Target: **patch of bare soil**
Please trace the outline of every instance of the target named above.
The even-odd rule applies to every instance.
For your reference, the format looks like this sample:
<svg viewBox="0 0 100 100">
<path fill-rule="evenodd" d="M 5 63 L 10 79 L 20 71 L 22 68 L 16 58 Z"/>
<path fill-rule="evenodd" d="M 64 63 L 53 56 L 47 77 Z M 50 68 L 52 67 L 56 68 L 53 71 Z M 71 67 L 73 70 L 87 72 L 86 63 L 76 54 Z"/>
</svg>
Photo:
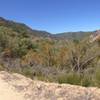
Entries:
<svg viewBox="0 0 100 100">
<path fill-rule="evenodd" d="M 39 81 L 34 80 L 34 81 L 19 74 L 10 74 L 7 72 L 2 71 L 1 73 L 0 71 L 0 100 L 100 100 L 100 90 L 99 88 L 95 88 L 91 87 L 87 88 L 79 86 L 77 86 L 66 84 L 49 83 L 47 83 Z"/>
</svg>

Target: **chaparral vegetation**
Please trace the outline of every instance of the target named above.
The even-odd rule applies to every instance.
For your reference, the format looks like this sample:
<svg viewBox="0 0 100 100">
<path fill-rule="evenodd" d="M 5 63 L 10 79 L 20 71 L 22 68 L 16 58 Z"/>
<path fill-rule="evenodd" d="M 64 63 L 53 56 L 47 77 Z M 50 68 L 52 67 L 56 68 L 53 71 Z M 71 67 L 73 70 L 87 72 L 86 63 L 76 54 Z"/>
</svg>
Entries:
<svg viewBox="0 0 100 100">
<path fill-rule="evenodd" d="M 99 38 L 93 40 L 93 36 L 95 39 L 95 33 L 97 32 L 85 32 L 65 33 L 53 35 L 47 32 L 43 31 L 41 31 L 33 30 L 24 24 L 22 24 L 11 21 L 6 20 L 2 18 L 0 18 L 0 70 L 4 70 L 10 72 L 15 72 L 20 73 L 24 75 L 33 79 L 38 79 L 40 80 L 53 82 L 66 83 L 78 85 L 87 86 L 95 86 L 100 87 L 100 43 Z M 100 33 L 99 30 L 98 33 Z"/>
</svg>

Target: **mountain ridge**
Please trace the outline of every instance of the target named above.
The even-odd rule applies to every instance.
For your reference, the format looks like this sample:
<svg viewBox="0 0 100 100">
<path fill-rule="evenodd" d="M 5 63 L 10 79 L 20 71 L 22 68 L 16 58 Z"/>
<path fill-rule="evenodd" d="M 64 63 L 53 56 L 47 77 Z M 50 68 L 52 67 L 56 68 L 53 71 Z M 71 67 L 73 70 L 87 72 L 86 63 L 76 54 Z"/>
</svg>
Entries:
<svg viewBox="0 0 100 100">
<path fill-rule="evenodd" d="M 6 20 L 5 18 L 1 17 L 0 18 L 0 26 L 2 26 L 10 28 L 14 31 L 18 32 L 19 33 L 26 34 L 31 36 L 42 37 L 47 38 L 62 39 L 80 39 L 85 37 L 91 34 L 95 33 L 95 31 L 90 31 L 86 32 L 82 31 L 76 32 L 65 32 L 53 34 L 49 32 L 40 30 L 35 30 L 31 28 L 25 24 L 17 22 L 10 20 Z"/>
<path fill-rule="evenodd" d="M 31 29 L 30 27 L 25 24 L 13 21 L 9 20 L 4 19 L 6 18 L 0 17 L 0 26 L 3 26 L 13 29 L 13 31 L 15 31 L 19 33 L 23 33 L 27 34 L 27 33 L 31 35 L 36 36 L 48 37 L 50 34 L 50 33 L 45 31 L 35 30 Z"/>
</svg>

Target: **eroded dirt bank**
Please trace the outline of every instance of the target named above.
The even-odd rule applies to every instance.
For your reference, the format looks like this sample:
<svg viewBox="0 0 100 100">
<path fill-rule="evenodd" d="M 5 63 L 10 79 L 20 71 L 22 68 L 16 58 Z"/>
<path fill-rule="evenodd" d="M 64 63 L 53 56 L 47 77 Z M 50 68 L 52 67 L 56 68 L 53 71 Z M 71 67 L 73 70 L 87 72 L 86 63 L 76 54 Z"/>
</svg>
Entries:
<svg viewBox="0 0 100 100">
<path fill-rule="evenodd" d="M 98 88 L 91 88 L 93 87 L 88 88 L 66 84 L 62 84 L 61 86 L 61 84 L 53 83 L 47 83 L 39 81 L 34 80 L 34 81 L 19 74 L 10 74 L 7 72 L 2 71 L 1 73 L 0 71 L 0 100 L 100 100 L 100 89 Z"/>
</svg>

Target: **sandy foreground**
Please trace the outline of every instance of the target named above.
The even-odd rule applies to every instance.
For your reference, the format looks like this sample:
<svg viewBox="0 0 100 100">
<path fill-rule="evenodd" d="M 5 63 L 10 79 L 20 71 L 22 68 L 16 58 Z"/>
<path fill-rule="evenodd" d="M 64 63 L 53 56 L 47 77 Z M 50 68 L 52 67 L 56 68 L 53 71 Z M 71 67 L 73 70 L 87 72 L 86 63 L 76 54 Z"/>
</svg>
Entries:
<svg viewBox="0 0 100 100">
<path fill-rule="evenodd" d="M 61 84 L 53 83 L 47 83 L 39 81 L 34 80 L 34 81 L 19 74 L 10 74 L 6 72 L 2 71 L 1 73 L 0 71 L 0 100 L 100 100 L 100 89 L 98 88 L 91 88 L 93 87 L 88 88 L 66 84 L 62 84 L 61 86 Z"/>
</svg>

